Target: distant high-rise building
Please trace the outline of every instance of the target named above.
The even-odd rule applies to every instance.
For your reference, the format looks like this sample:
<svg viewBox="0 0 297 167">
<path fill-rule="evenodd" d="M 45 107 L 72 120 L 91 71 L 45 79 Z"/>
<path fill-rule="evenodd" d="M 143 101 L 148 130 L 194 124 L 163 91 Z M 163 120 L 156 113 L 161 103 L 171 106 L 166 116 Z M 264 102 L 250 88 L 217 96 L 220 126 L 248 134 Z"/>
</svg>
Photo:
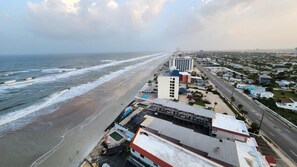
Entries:
<svg viewBox="0 0 297 167">
<path fill-rule="evenodd" d="M 192 58 L 188 56 L 184 57 L 180 57 L 174 56 L 170 58 L 169 65 L 170 67 L 174 66 L 177 69 L 182 72 L 187 71 L 193 70 L 193 60 Z"/>
</svg>

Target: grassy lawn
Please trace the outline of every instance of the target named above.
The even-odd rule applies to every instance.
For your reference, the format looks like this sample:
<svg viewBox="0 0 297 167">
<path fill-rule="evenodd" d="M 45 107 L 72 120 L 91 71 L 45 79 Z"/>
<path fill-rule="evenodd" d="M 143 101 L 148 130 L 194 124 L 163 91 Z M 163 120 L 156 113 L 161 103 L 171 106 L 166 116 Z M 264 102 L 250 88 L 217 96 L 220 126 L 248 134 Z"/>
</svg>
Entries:
<svg viewBox="0 0 297 167">
<path fill-rule="evenodd" d="M 205 104 L 200 100 L 196 100 L 195 103 L 196 105 L 205 106 Z"/>
<path fill-rule="evenodd" d="M 122 139 L 123 138 L 119 133 L 115 132 L 111 133 L 110 135 L 114 140 L 118 141 Z"/>
<path fill-rule="evenodd" d="M 273 91 L 274 95 L 274 99 L 289 98 L 297 98 L 297 95 L 293 92 L 289 91 L 275 90 Z"/>
</svg>

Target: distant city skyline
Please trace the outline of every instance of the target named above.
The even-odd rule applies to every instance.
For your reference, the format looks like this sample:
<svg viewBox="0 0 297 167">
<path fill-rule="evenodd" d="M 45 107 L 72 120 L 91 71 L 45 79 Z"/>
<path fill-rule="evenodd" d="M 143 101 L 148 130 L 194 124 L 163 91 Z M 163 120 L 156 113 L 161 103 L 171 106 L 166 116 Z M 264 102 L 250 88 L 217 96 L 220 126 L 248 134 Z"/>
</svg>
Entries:
<svg viewBox="0 0 297 167">
<path fill-rule="evenodd" d="M 11 54 L 41 54 L 74 53 L 116 52 L 163 51 L 173 51 L 177 48 L 184 50 L 236 50 L 265 49 L 293 49 L 297 47 L 297 14 L 296 10 L 297 6 L 296 0 L 221 0 L 189 0 L 185 1 L 177 0 L 91 0 L 87 1 L 77 0 L 20 0 L 18 1 L 3 1 L 0 6 L 0 55 Z"/>
</svg>

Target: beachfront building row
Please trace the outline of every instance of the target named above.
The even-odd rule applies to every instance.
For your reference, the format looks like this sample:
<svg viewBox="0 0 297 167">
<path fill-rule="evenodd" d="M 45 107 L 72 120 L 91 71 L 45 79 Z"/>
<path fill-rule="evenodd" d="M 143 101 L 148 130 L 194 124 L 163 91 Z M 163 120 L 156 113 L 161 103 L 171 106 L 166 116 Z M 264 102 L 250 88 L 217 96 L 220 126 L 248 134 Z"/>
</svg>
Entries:
<svg viewBox="0 0 297 167">
<path fill-rule="evenodd" d="M 150 110 L 160 115 L 163 115 L 172 120 L 179 120 L 185 122 L 205 128 L 208 134 L 219 139 L 225 139 L 235 141 L 235 140 L 239 141 L 246 142 L 249 137 L 250 137 L 246 126 L 244 121 L 238 120 L 233 116 L 216 113 L 210 110 L 208 110 L 202 107 L 192 106 L 168 100 L 158 98 L 153 100 L 149 109 Z"/>
<path fill-rule="evenodd" d="M 245 143 L 223 139 L 219 139 L 198 133 L 191 129 L 174 124 L 172 122 L 146 115 L 144 120 L 130 145 L 132 158 L 138 162 L 148 166 L 223 166 L 260 166 L 258 167 L 269 166 L 264 158 L 257 150 L 254 142 L 249 142 Z"/>
<path fill-rule="evenodd" d="M 189 71 L 193 70 L 193 65 L 194 61 L 193 60 L 190 56 L 186 56 L 182 57 L 174 55 L 174 56 L 171 57 L 169 61 L 169 67 L 174 67 L 180 71 L 181 72 Z"/>
</svg>

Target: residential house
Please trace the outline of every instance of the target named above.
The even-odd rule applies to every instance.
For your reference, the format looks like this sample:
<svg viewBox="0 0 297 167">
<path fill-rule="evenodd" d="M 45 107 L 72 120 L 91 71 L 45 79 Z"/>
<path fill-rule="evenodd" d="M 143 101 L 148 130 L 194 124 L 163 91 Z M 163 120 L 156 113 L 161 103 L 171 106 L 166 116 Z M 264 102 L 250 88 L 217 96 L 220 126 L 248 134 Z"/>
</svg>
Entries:
<svg viewBox="0 0 297 167">
<path fill-rule="evenodd" d="M 258 77 L 258 81 L 261 85 L 262 84 L 266 85 L 271 83 L 272 78 L 270 76 L 266 75 L 261 75 Z"/>
<path fill-rule="evenodd" d="M 297 98 L 284 98 L 279 101 L 281 102 L 276 102 L 277 107 L 291 110 L 296 111 L 297 111 Z"/>
<path fill-rule="evenodd" d="M 279 80 L 281 81 L 276 81 L 276 82 L 279 86 L 280 87 L 286 87 L 290 85 L 292 83 L 286 80 Z"/>
<path fill-rule="evenodd" d="M 266 99 L 270 98 L 273 98 L 274 96 L 274 94 L 272 92 L 255 90 L 251 90 L 250 92 L 250 96 L 254 98 L 268 98 Z"/>
</svg>

